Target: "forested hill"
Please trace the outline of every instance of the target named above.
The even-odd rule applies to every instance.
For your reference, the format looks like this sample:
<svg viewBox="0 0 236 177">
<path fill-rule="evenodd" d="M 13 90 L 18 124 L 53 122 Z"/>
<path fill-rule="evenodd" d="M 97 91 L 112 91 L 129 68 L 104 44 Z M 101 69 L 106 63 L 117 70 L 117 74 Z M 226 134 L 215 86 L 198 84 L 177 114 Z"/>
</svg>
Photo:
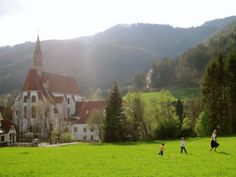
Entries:
<svg viewBox="0 0 236 177">
<path fill-rule="evenodd" d="M 147 70 L 155 59 L 166 57 L 174 57 L 179 55 L 187 49 L 192 47 L 201 42 L 219 30 L 231 23 L 236 17 L 228 17 L 228 18 L 207 22 L 201 26 L 194 28 L 175 28 L 168 25 L 143 24 L 123 25 L 117 25 L 103 32 L 90 36 L 67 40 L 58 40 L 42 41 L 43 61 L 43 66 L 46 71 L 62 74 L 70 75 L 76 79 L 83 93 L 91 88 L 110 88 L 111 84 L 115 79 L 119 81 L 120 85 L 125 85 L 130 78 L 136 73 Z M 33 59 L 33 55 L 35 44 L 27 42 L 11 47 L 0 47 L 0 93 L 9 92 L 12 90 L 21 88 L 27 72 L 32 65 Z"/>
<path fill-rule="evenodd" d="M 156 63 L 153 65 L 152 86 L 153 88 L 164 87 L 172 85 L 173 86 L 178 86 L 182 87 L 187 86 L 199 86 L 201 80 L 204 73 L 206 69 L 207 64 L 212 61 L 217 59 L 221 55 L 225 61 L 226 60 L 233 56 L 236 57 L 236 21 L 225 27 L 220 30 L 203 42 L 187 50 L 175 60 L 171 59 L 165 59 L 154 62 Z"/>
</svg>

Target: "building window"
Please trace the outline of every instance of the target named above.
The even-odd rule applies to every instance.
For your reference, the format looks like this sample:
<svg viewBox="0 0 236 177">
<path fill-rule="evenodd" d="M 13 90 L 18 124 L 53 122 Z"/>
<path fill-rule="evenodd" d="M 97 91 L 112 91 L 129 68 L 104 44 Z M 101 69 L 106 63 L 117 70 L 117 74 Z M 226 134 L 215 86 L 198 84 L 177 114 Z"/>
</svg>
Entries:
<svg viewBox="0 0 236 177">
<path fill-rule="evenodd" d="M 54 114 L 57 114 L 58 112 L 57 108 L 55 106 L 54 108 Z"/>
<path fill-rule="evenodd" d="M 17 117 L 19 113 L 17 109 L 15 113 L 16 115 Z"/>
<path fill-rule="evenodd" d="M 70 108 L 68 108 L 68 119 L 70 116 Z"/>
<path fill-rule="evenodd" d="M 34 106 L 32 106 L 31 109 L 32 118 L 36 118 L 36 107 Z"/>
<path fill-rule="evenodd" d="M 93 135 L 92 134 L 90 138 L 93 142 L 94 138 Z"/>
<path fill-rule="evenodd" d="M 67 103 L 70 104 L 70 98 L 68 97 L 67 99 Z"/>
<path fill-rule="evenodd" d="M 84 140 L 87 140 L 87 136 L 85 134 L 83 137 Z"/>
<path fill-rule="evenodd" d="M 94 127 L 91 127 L 90 130 L 90 132 L 94 132 Z"/>
<path fill-rule="evenodd" d="M 27 107 L 25 105 L 24 110 L 24 118 L 28 117 L 27 116 Z"/>
<path fill-rule="evenodd" d="M 31 98 L 31 102 L 34 103 L 36 102 L 36 96 L 34 94 Z"/>
<path fill-rule="evenodd" d="M 1 141 L 4 142 L 4 136 L 1 136 Z"/>
<path fill-rule="evenodd" d="M 27 103 L 27 96 L 24 96 L 24 103 Z"/>
<path fill-rule="evenodd" d="M 85 126 L 83 129 L 83 132 L 87 132 L 87 128 Z"/>
<path fill-rule="evenodd" d="M 77 132 L 77 127 L 74 127 L 74 132 Z"/>
<path fill-rule="evenodd" d="M 46 118 L 47 117 L 48 117 L 50 109 L 47 107 L 44 113 Z"/>
</svg>

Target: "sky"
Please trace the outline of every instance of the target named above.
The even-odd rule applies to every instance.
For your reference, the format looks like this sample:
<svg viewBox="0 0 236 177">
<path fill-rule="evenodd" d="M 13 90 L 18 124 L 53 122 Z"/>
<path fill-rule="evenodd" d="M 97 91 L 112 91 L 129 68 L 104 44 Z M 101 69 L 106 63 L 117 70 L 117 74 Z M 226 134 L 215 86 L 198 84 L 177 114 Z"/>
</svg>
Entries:
<svg viewBox="0 0 236 177">
<path fill-rule="evenodd" d="M 148 23 L 157 24 L 168 24 L 177 27 L 193 27 L 201 25 L 206 21 L 236 15 L 236 0 L 0 0 L 0 46 L 13 45 L 26 42 L 27 41 L 35 41 L 39 32 L 40 40 L 57 39 L 67 39 L 96 34 L 118 24 Z"/>
</svg>

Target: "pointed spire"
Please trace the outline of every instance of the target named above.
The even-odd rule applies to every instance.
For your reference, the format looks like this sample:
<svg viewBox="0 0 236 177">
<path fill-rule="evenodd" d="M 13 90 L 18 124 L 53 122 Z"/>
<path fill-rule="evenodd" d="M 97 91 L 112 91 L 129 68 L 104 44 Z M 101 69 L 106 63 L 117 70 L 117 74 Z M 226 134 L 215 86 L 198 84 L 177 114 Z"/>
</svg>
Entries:
<svg viewBox="0 0 236 177">
<path fill-rule="evenodd" d="M 34 53 L 34 57 L 33 68 L 36 69 L 38 75 L 41 77 L 42 73 L 42 54 L 40 45 L 39 34 L 37 37 L 37 40 Z"/>
</svg>

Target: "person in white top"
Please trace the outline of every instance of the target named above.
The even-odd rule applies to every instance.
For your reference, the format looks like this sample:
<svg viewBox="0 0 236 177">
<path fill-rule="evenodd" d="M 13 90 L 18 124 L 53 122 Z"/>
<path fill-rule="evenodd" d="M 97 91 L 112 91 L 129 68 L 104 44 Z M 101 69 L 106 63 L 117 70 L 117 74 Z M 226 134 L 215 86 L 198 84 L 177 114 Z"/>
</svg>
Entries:
<svg viewBox="0 0 236 177">
<path fill-rule="evenodd" d="M 183 153 L 183 149 L 184 151 L 187 155 L 186 145 L 184 139 L 184 137 L 181 137 L 180 143 L 181 153 Z"/>
<path fill-rule="evenodd" d="M 218 131 L 214 130 L 211 137 L 211 147 L 210 152 L 211 152 L 213 148 L 215 152 L 216 150 L 219 145 L 219 144 L 216 139 L 217 138 L 217 134 L 216 136 L 217 132 Z"/>
</svg>

